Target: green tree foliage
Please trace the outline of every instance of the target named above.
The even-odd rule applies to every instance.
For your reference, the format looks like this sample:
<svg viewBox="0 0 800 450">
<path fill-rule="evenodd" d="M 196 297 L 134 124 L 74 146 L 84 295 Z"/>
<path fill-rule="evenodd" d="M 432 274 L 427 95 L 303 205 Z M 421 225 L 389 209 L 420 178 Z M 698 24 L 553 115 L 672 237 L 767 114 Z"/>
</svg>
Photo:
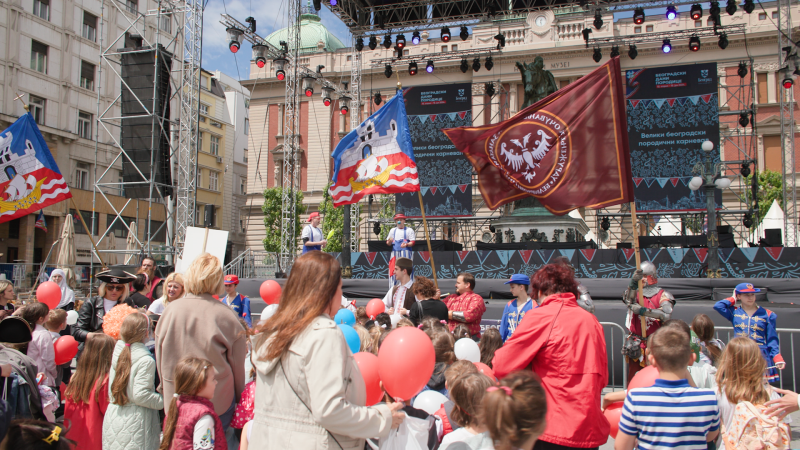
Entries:
<svg viewBox="0 0 800 450">
<path fill-rule="evenodd" d="M 264 247 L 266 251 L 276 253 L 280 252 L 281 226 L 282 204 L 281 200 L 283 189 L 278 187 L 264 190 L 264 203 L 262 206 L 262 212 L 264 215 L 264 223 L 266 230 L 266 236 L 263 241 Z M 296 216 L 294 227 L 294 238 L 295 243 L 301 232 L 301 224 L 297 218 L 306 212 L 307 207 L 303 202 L 304 197 L 302 191 L 295 191 Z M 294 249 L 297 250 L 297 244 Z"/>
<path fill-rule="evenodd" d="M 333 206 L 333 202 L 329 192 L 329 188 L 332 183 L 329 183 L 324 192 L 323 196 L 323 200 L 320 206 L 319 211 L 323 218 L 322 223 L 323 234 L 328 242 L 323 250 L 329 252 L 341 252 L 342 247 L 343 229 L 343 207 L 337 208 Z M 333 229 L 333 236 L 327 237 Z"/>
<path fill-rule="evenodd" d="M 758 194 L 757 194 L 759 206 L 758 213 L 758 222 L 754 219 L 754 226 L 758 225 L 765 216 L 775 199 L 781 206 L 783 199 L 782 176 L 780 172 L 769 170 L 758 172 Z M 752 185 L 752 179 L 753 175 L 751 174 L 746 179 L 747 186 Z"/>
</svg>

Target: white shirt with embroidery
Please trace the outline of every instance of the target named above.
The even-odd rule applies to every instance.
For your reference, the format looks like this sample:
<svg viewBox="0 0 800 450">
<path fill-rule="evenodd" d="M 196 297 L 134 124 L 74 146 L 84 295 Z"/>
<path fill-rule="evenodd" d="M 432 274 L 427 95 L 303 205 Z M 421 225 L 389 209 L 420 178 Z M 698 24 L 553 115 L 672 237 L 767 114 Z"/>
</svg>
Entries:
<svg viewBox="0 0 800 450">
<path fill-rule="evenodd" d="M 403 306 L 407 290 L 411 288 L 413 284 L 413 280 L 409 280 L 409 282 L 404 285 L 398 285 L 395 291 L 394 297 L 392 295 L 392 291 L 395 287 L 391 287 L 383 299 L 383 303 L 385 304 L 387 309 L 392 308 L 396 309 Z"/>
<path fill-rule="evenodd" d="M 193 450 L 211 450 L 215 448 L 214 418 L 210 415 L 206 414 L 199 419 L 194 426 L 193 439 Z"/>
</svg>

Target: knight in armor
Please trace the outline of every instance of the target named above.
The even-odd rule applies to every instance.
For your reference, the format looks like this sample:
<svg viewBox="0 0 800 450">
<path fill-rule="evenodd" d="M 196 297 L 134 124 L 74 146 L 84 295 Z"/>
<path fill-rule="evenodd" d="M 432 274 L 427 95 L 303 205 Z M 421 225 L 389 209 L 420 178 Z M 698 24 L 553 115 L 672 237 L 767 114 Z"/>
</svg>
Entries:
<svg viewBox="0 0 800 450">
<path fill-rule="evenodd" d="M 623 300 L 627 307 L 626 326 L 630 333 L 626 339 L 622 352 L 628 359 L 629 372 L 627 378 L 629 382 L 638 371 L 645 367 L 644 351 L 646 347 L 646 339 L 658 330 L 662 324 L 671 318 L 675 301 L 672 294 L 658 286 L 656 266 L 652 262 L 646 261 L 641 264 L 641 269 L 635 270 L 630 283 L 623 296 Z M 640 305 L 638 295 L 638 283 L 641 279 L 643 284 L 643 305 Z M 646 327 L 646 337 L 642 332 L 642 324 L 641 317 L 645 317 Z"/>
<path fill-rule="evenodd" d="M 594 314 L 595 309 L 592 298 L 588 289 L 580 283 L 578 283 L 578 291 L 579 295 L 577 298 L 577 304 L 583 309 L 590 313 Z M 554 259 L 554 264 L 558 264 L 567 267 L 572 270 L 574 276 L 575 269 L 568 258 L 560 256 Z"/>
</svg>

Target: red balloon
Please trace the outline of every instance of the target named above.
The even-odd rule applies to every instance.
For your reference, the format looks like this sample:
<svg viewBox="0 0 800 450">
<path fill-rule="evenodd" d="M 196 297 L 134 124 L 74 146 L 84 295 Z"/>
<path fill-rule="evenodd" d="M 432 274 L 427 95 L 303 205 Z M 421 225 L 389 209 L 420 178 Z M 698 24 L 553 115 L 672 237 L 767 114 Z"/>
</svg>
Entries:
<svg viewBox="0 0 800 450">
<path fill-rule="evenodd" d="M 281 291 L 281 285 L 274 280 L 265 280 L 260 287 L 260 295 L 263 300 L 268 304 L 278 304 L 280 299 Z"/>
<path fill-rule="evenodd" d="M 380 380 L 378 366 L 378 357 L 372 353 L 362 352 L 358 352 L 353 355 L 361 373 L 365 383 L 367 396 L 366 402 L 366 406 L 371 406 L 378 403 L 383 396 L 383 392 L 380 386 Z"/>
<path fill-rule="evenodd" d="M 619 423 L 621 416 L 621 410 L 623 406 L 624 402 L 616 402 L 609 405 L 603 412 L 610 425 L 609 435 L 615 439 L 617 435 L 619 427 Z"/>
<path fill-rule="evenodd" d="M 632 380 L 629 380 L 628 386 L 628 390 L 637 388 L 646 387 L 650 387 L 654 385 L 655 381 L 658 377 L 659 373 L 655 366 L 647 366 L 635 374 Z"/>
<path fill-rule="evenodd" d="M 60 336 L 54 343 L 55 364 L 60 365 L 64 364 L 72 360 L 77 355 L 79 343 L 70 335 Z"/>
<path fill-rule="evenodd" d="M 366 308 L 366 312 L 369 318 L 374 320 L 377 315 L 381 313 L 385 312 L 385 305 L 381 299 L 373 298 L 375 299 L 370 300 Z"/>
<path fill-rule="evenodd" d="M 58 284 L 51 281 L 46 281 L 39 285 L 36 291 L 36 296 L 38 301 L 47 305 L 51 310 L 57 307 L 61 300 L 62 293 Z"/>
<path fill-rule="evenodd" d="M 379 375 L 385 389 L 391 397 L 408 401 L 422 390 L 429 380 L 433 372 L 435 363 L 435 352 L 430 338 L 422 331 L 413 327 L 403 327 L 394 330 L 386 336 L 378 354 Z"/>
<path fill-rule="evenodd" d="M 474 364 L 480 373 L 486 375 L 492 379 L 492 381 L 497 381 L 497 379 L 492 369 L 487 365 L 483 363 L 479 362 L 475 362 Z"/>
</svg>

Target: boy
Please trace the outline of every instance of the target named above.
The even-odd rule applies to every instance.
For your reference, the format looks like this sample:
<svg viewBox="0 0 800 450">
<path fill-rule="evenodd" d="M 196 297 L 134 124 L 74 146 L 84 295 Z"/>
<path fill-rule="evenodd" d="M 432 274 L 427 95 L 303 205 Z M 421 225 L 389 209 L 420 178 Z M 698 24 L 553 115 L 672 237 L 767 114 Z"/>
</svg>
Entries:
<svg viewBox="0 0 800 450">
<path fill-rule="evenodd" d="M 708 442 L 713 441 L 719 434 L 719 411 L 713 390 L 693 388 L 685 377 L 687 366 L 692 365 L 695 357 L 691 350 L 689 336 L 682 330 L 670 326 L 659 329 L 653 336 L 648 361 L 659 370 L 660 376 L 652 387 L 634 389 L 629 391 L 624 404 L 619 424 L 619 431 L 615 444 L 615 450 L 632 450 L 638 438 L 638 448 L 643 450 L 675 448 L 705 450 Z"/>
<path fill-rule="evenodd" d="M 528 291 L 530 280 L 528 276 L 523 274 L 513 274 L 509 281 L 505 282 L 506 285 L 510 285 L 510 292 L 516 298 L 508 303 L 504 309 L 500 325 L 500 334 L 503 342 L 506 342 L 511 336 L 527 312 L 531 310 L 537 303 L 528 295 Z"/>
<path fill-rule="evenodd" d="M 60 332 L 66 329 L 67 325 L 67 312 L 61 309 L 54 309 L 49 311 L 47 318 L 43 326 L 51 333 L 54 342 L 56 340 L 61 336 Z"/>
</svg>

